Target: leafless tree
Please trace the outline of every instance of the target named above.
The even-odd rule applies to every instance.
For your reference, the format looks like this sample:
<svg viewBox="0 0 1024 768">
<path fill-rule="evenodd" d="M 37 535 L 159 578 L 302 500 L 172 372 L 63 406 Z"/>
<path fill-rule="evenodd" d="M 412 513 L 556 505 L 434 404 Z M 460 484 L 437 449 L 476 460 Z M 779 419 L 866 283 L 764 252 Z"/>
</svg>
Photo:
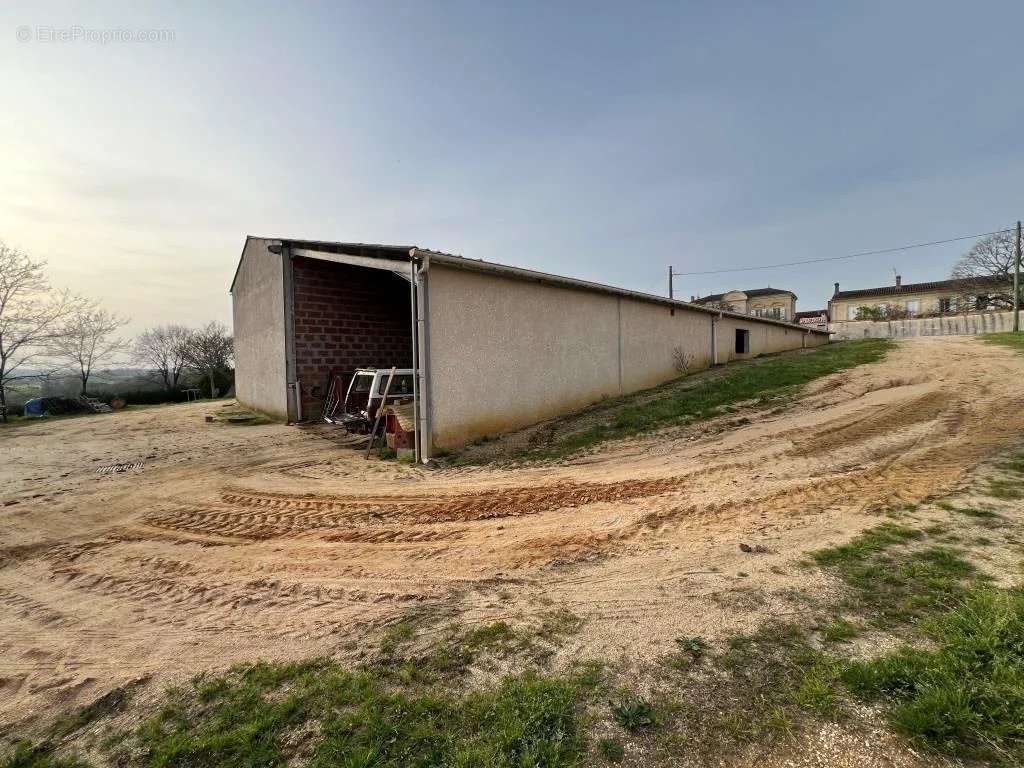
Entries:
<svg viewBox="0 0 1024 768">
<path fill-rule="evenodd" d="M 230 369 L 233 358 L 233 339 L 224 326 L 217 322 L 211 322 L 205 326 L 192 332 L 185 348 L 185 358 L 186 364 L 208 378 L 212 397 L 217 396 L 215 380 L 217 374 Z"/>
<path fill-rule="evenodd" d="M 87 393 L 88 381 L 93 370 L 97 365 L 110 360 L 118 353 L 126 350 L 126 342 L 116 334 L 129 320 L 100 307 L 92 302 L 82 302 L 72 310 L 63 324 L 59 333 L 50 344 L 52 356 L 70 366 L 81 380 L 81 391 L 83 395 Z"/>
<path fill-rule="evenodd" d="M 0 407 L 3 420 L 6 421 L 6 398 L 5 389 L 11 381 L 30 377 L 25 371 L 26 365 L 42 355 L 60 330 L 60 325 L 74 304 L 76 299 L 66 292 L 53 293 L 45 274 L 45 262 L 33 259 L 27 254 L 0 241 Z"/>
<path fill-rule="evenodd" d="M 171 324 L 148 329 L 135 340 L 132 351 L 135 359 L 150 368 L 160 378 L 166 390 L 177 389 L 182 374 L 186 366 L 186 353 L 192 333 L 191 329 L 180 325 Z"/>
<path fill-rule="evenodd" d="M 966 281 L 960 288 L 961 300 L 957 304 L 966 309 L 975 303 L 978 296 L 984 297 L 982 303 L 993 309 L 1008 309 L 1013 307 L 1012 277 L 1014 268 L 1014 246 L 1015 234 L 1011 232 L 1000 232 L 981 239 L 956 263 L 952 271 L 952 277 Z"/>
</svg>

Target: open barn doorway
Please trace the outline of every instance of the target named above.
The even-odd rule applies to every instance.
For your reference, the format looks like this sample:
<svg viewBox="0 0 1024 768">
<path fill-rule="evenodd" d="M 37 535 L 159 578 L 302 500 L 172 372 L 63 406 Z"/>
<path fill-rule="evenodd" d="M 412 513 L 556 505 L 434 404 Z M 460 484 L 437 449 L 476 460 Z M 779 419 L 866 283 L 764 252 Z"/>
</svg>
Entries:
<svg viewBox="0 0 1024 768">
<path fill-rule="evenodd" d="M 413 368 L 410 282 L 407 273 L 297 256 L 292 261 L 294 332 L 294 370 L 300 392 L 302 421 L 320 419 L 333 376 L 338 377 L 340 385 L 346 389 L 354 372 L 361 368 Z"/>
</svg>

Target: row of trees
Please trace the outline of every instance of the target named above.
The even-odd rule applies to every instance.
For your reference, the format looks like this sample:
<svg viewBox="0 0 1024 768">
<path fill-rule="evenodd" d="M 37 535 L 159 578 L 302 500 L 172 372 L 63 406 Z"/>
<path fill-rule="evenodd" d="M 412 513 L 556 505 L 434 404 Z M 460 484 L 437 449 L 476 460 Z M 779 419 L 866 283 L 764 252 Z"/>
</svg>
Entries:
<svg viewBox="0 0 1024 768">
<path fill-rule="evenodd" d="M 6 389 L 18 381 L 73 375 L 80 380 L 82 394 L 87 393 L 90 377 L 98 367 L 121 359 L 139 364 L 155 374 L 168 391 L 178 388 L 186 371 L 209 378 L 211 393 L 215 391 L 215 377 L 232 366 L 233 340 L 221 324 L 213 322 L 197 330 L 173 324 L 148 330 L 132 343 L 119 334 L 129 320 L 102 307 L 95 301 L 67 291 L 54 291 L 45 275 L 45 263 L 0 241 L 0 405 L 6 410 Z"/>
<path fill-rule="evenodd" d="M 216 376 L 231 367 L 233 356 L 233 339 L 221 323 L 212 322 L 201 328 L 195 329 L 173 324 L 154 327 L 142 333 L 132 345 L 133 359 L 153 373 L 167 391 L 180 388 L 184 372 L 197 372 L 209 380 L 211 395 L 216 395 Z"/>
</svg>

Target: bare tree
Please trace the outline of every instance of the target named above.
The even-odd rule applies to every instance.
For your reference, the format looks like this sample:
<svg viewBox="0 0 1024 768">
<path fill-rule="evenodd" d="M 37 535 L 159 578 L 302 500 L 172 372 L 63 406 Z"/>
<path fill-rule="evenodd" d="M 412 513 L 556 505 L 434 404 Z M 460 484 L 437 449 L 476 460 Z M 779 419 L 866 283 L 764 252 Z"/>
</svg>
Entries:
<svg viewBox="0 0 1024 768">
<path fill-rule="evenodd" d="M 966 310 L 975 304 L 981 304 L 981 308 L 1008 309 L 1013 307 L 1012 277 L 1014 266 L 1014 232 L 1000 232 L 981 239 L 953 266 L 952 277 L 964 281 L 959 291 L 961 300 L 958 305 Z"/>
<path fill-rule="evenodd" d="M 226 327 L 217 322 L 212 322 L 192 332 L 185 353 L 186 364 L 208 378 L 212 398 L 217 395 L 215 380 L 216 375 L 230 369 L 233 358 L 233 339 Z"/>
<path fill-rule="evenodd" d="M 51 354 L 74 369 L 81 382 L 81 394 L 86 394 L 89 379 L 94 368 L 127 348 L 126 341 L 114 335 L 127 323 L 127 319 L 89 302 L 77 305 L 63 324 L 59 334 L 51 342 Z"/>
<path fill-rule="evenodd" d="M 25 371 L 25 366 L 43 354 L 58 332 L 60 324 L 74 304 L 74 298 L 66 292 L 54 294 L 45 275 L 45 262 L 33 259 L 27 254 L 0 241 L 0 407 L 3 420 L 6 421 L 6 388 L 12 380 L 31 377 Z"/>
<path fill-rule="evenodd" d="M 192 333 L 190 329 L 180 325 L 170 324 L 147 329 L 135 340 L 132 351 L 135 359 L 147 366 L 158 376 L 167 390 L 177 389 L 186 364 L 186 353 Z"/>
</svg>

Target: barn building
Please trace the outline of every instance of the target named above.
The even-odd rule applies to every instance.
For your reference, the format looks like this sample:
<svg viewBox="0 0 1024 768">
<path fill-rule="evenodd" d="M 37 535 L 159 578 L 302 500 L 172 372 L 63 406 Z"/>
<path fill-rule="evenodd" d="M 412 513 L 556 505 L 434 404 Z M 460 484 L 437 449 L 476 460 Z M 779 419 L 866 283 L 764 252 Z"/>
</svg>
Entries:
<svg viewBox="0 0 1024 768">
<path fill-rule="evenodd" d="M 828 343 L 828 332 L 593 283 L 414 247 L 250 237 L 246 239 L 231 288 L 236 352 L 236 392 L 239 403 L 285 421 L 318 419 L 329 374 L 364 367 L 409 368 L 416 369 L 415 405 L 418 454 L 422 459 L 481 437 L 522 427 L 608 397 L 652 387 L 677 376 L 681 363 L 692 371 L 743 358 Z"/>
</svg>

